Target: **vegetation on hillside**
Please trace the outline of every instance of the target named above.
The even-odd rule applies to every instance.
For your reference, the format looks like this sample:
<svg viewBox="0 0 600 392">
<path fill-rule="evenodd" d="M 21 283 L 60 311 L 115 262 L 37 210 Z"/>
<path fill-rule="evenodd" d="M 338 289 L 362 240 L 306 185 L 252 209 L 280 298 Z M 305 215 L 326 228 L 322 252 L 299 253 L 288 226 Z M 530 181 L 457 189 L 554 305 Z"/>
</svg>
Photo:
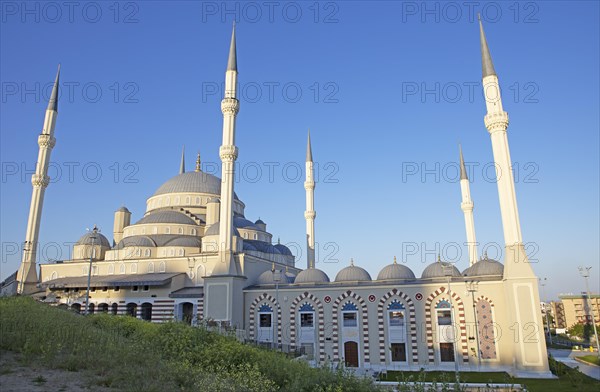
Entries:
<svg viewBox="0 0 600 392">
<path fill-rule="evenodd" d="M 287 391 L 320 391 L 324 392 L 367 391 L 377 390 L 370 380 L 358 378 L 343 370 L 333 371 L 323 368 L 314 369 L 302 362 L 291 360 L 283 354 L 240 343 L 234 339 L 180 323 L 153 324 L 125 316 L 114 316 L 101 314 L 84 317 L 66 310 L 49 307 L 29 298 L 18 298 L 0 299 L 0 348 L 21 353 L 26 362 L 73 371 L 86 370 L 95 373 L 94 383 L 124 391 L 244 391 L 252 392 Z"/>
</svg>

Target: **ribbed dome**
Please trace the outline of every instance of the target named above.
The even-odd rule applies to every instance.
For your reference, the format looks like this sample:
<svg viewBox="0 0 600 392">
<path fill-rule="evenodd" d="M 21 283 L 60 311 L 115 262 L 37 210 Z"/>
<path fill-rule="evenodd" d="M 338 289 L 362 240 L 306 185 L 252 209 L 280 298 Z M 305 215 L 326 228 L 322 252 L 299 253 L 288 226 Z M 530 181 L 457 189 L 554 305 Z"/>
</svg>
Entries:
<svg viewBox="0 0 600 392">
<path fill-rule="evenodd" d="M 89 232 L 85 234 L 76 242 L 75 246 L 76 245 L 101 245 L 101 246 L 110 248 L 110 243 L 106 237 L 100 233 L 96 233 L 96 237 L 92 240 L 93 233 Z"/>
<path fill-rule="evenodd" d="M 497 261 L 492 259 L 484 258 L 475 263 L 471 266 L 463 271 L 463 276 L 503 276 L 504 265 Z"/>
<path fill-rule="evenodd" d="M 156 243 L 148 236 L 133 236 L 129 237 L 124 237 L 117 245 L 116 249 L 122 249 L 126 247 L 157 247 Z"/>
<path fill-rule="evenodd" d="M 261 285 L 266 284 L 286 284 L 289 282 L 286 275 L 282 273 L 281 275 L 281 279 L 279 282 L 275 282 L 274 278 L 274 274 L 273 271 L 269 270 L 264 272 L 258 277 L 257 284 Z"/>
<path fill-rule="evenodd" d="M 302 271 L 296 276 L 294 283 L 326 283 L 330 282 L 329 277 L 322 271 L 318 269 L 314 268 L 310 268 Z"/>
<path fill-rule="evenodd" d="M 186 215 L 182 213 L 176 211 L 168 210 L 163 211 L 159 211 L 153 212 L 145 216 L 139 220 L 136 224 L 156 224 L 165 223 L 178 224 L 197 225 L 193 219 Z"/>
<path fill-rule="evenodd" d="M 445 268 L 451 267 L 452 272 L 451 273 L 453 277 L 460 277 L 462 276 L 460 272 L 453 264 L 440 261 L 438 261 L 433 263 L 426 267 L 421 276 L 422 279 L 445 277 L 446 275 Z"/>
<path fill-rule="evenodd" d="M 340 270 L 336 276 L 335 281 L 337 282 L 360 281 L 371 281 L 372 279 L 369 273 L 364 269 L 357 266 L 351 265 Z"/>
<path fill-rule="evenodd" d="M 399 280 L 414 279 L 416 278 L 412 270 L 406 266 L 398 263 L 394 259 L 394 263 L 389 265 L 385 267 L 380 271 L 378 275 L 377 280 Z"/>
<path fill-rule="evenodd" d="M 195 171 L 193 172 L 186 172 L 178 175 L 170 179 L 159 187 L 153 196 L 172 193 L 198 193 L 211 194 L 216 196 L 220 196 L 221 190 L 221 180 L 217 177 L 201 171 Z M 237 200 L 237 195 L 234 196 Z"/>
<path fill-rule="evenodd" d="M 249 229 L 258 230 L 258 226 L 257 228 L 254 223 L 241 216 L 237 215 L 238 216 L 234 216 L 233 221 L 234 227 L 240 228 L 244 228 Z"/>
</svg>

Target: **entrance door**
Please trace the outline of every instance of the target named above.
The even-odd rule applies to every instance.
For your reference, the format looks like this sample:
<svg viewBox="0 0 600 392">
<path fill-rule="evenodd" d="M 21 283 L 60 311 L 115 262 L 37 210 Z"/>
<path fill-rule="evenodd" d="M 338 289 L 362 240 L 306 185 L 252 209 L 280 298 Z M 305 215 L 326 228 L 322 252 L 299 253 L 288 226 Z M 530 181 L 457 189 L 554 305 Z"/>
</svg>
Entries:
<svg viewBox="0 0 600 392">
<path fill-rule="evenodd" d="M 454 347 L 453 343 L 440 343 L 440 358 L 441 362 L 454 362 Z"/>
<path fill-rule="evenodd" d="M 344 353 L 345 363 L 347 367 L 359 367 L 358 352 L 358 344 L 355 342 L 344 342 Z"/>
<path fill-rule="evenodd" d="M 193 304 L 188 302 L 186 302 L 182 304 L 182 321 L 188 324 L 191 324 L 193 319 Z"/>
</svg>

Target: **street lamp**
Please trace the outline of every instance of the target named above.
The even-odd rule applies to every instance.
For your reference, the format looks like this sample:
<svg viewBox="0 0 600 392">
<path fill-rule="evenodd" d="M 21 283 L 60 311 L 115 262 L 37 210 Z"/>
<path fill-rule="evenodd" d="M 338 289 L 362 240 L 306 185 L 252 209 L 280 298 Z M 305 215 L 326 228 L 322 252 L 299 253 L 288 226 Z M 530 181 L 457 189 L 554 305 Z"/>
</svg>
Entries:
<svg viewBox="0 0 600 392">
<path fill-rule="evenodd" d="M 467 291 L 471 293 L 472 304 L 474 321 L 475 325 L 475 332 L 477 352 L 478 370 L 480 370 L 481 364 L 481 354 L 479 336 L 479 328 L 478 324 L 476 308 L 475 299 L 475 293 L 478 289 L 478 283 L 480 282 L 474 281 L 466 281 Z"/>
<path fill-rule="evenodd" d="M 542 298 L 542 302 L 544 305 L 544 310 L 545 314 L 546 326 L 548 330 L 548 333 L 549 343 L 552 344 L 552 339 L 549 320 L 548 315 L 548 311 L 546 308 L 546 304 Z M 544 288 L 546 284 L 547 278 L 539 278 L 539 282 L 541 287 L 542 287 L 542 295 L 545 299 L 545 292 Z"/>
<path fill-rule="evenodd" d="M 448 293 L 451 309 L 451 316 L 453 332 L 453 347 L 454 355 L 455 373 L 456 383 L 459 384 L 460 383 L 459 372 L 458 357 L 456 354 L 456 335 L 455 315 L 452 297 L 451 291 L 451 287 L 450 282 L 453 275 L 453 265 L 446 262 L 442 262 L 442 267 L 445 278 L 446 277 L 448 289 Z M 441 261 L 438 255 L 438 261 L 441 262 Z"/>
<path fill-rule="evenodd" d="M 88 315 L 89 313 L 89 297 L 91 281 L 92 265 L 93 259 L 95 255 L 95 242 L 97 235 L 100 230 L 94 225 L 90 235 L 91 241 L 92 246 L 90 254 L 87 285 L 86 296 L 85 307 L 86 305 L 85 313 L 83 314 Z"/>
<path fill-rule="evenodd" d="M 597 354 L 600 358 L 600 343 L 598 339 L 598 335 L 596 325 L 594 314 L 594 308 L 591 307 L 589 302 L 590 294 L 588 278 L 589 276 L 589 270 L 593 267 L 584 267 L 580 266 L 579 269 L 581 276 L 584 277 L 586 285 L 586 300 L 588 307 L 591 311 L 592 323 L 596 342 Z M 597 306 L 597 300 L 596 303 Z"/>
<path fill-rule="evenodd" d="M 277 324 L 276 307 L 279 306 L 278 294 L 278 290 L 279 282 L 280 282 L 282 278 L 282 274 L 280 269 L 275 269 L 272 271 L 273 275 L 273 281 L 275 282 L 276 292 L 276 303 L 274 309 L 273 320 L 274 318 L 275 322 L 273 330 L 273 344 L 278 350 L 278 343 L 276 339 L 277 335 L 277 329 L 278 325 Z"/>
</svg>

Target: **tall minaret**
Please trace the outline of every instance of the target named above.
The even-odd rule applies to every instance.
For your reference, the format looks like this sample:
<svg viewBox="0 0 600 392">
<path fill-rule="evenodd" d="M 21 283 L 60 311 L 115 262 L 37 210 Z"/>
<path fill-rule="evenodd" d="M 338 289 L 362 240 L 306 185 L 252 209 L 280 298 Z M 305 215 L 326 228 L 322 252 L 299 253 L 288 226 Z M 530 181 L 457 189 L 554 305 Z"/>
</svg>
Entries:
<svg viewBox="0 0 600 392">
<path fill-rule="evenodd" d="M 484 119 L 486 128 L 490 134 L 496 170 L 499 199 L 505 243 L 504 272 L 504 285 L 507 308 L 511 310 L 507 313 L 510 325 L 516 326 L 512 356 L 513 376 L 526 376 L 534 372 L 538 378 L 542 374 L 550 377 L 544 333 L 544 326 L 541 315 L 538 282 L 526 254 L 522 240 L 510 154 L 507 135 L 508 115 L 503 109 L 498 78 L 495 71 L 481 21 L 479 18 L 484 96 L 486 101 L 487 113 Z M 534 328 L 533 335 L 530 331 Z"/>
<path fill-rule="evenodd" d="M 213 274 L 220 275 L 237 275 L 237 270 L 233 256 L 233 208 L 234 186 L 234 168 L 238 155 L 238 149 L 235 145 L 235 139 L 236 117 L 240 106 L 237 97 L 237 91 L 238 81 L 235 29 L 234 24 L 226 73 L 225 90 L 225 96 L 221 103 L 221 108 L 223 115 L 223 138 L 219 153 L 222 163 L 222 176 L 219 232 L 220 236 L 219 250 L 221 259 Z"/>
<path fill-rule="evenodd" d="M 304 184 L 304 187 L 306 191 L 306 209 L 305 213 L 306 225 L 307 247 L 307 268 L 315 268 L 315 232 L 314 221 L 316 217 L 316 213 L 314 209 L 314 191 L 315 187 L 313 163 L 310 135 L 310 129 L 308 135 L 305 167 L 306 171 L 306 180 Z"/>
<path fill-rule="evenodd" d="M 185 147 L 183 147 L 182 150 L 180 166 L 180 169 L 179 174 L 181 174 L 185 173 Z"/>
<path fill-rule="evenodd" d="M 55 145 L 56 141 L 54 137 L 54 133 L 58 109 L 60 65 L 59 65 L 54 85 L 45 115 L 43 129 L 38 138 L 39 150 L 35 173 L 32 177 L 32 184 L 33 188 L 26 234 L 23 253 L 22 262 L 17 274 L 17 292 L 20 294 L 28 294 L 36 291 L 36 286 L 38 282 L 36 266 L 36 254 L 39 238 L 39 233 L 45 190 L 49 183 L 50 179 L 47 174 L 52 150 Z"/>
<path fill-rule="evenodd" d="M 474 218 L 473 214 L 474 204 L 471 198 L 470 189 L 470 185 L 463 157 L 462 149 L 459 145 L 460 163 L 460 183 L 462 199 L 461 208 L 464 213 L 466 232 L 467 244 L 469 256 L 469 266 L 473 265 L 477 260 L 477 245 L 475 231 Z"/>
</svg>

